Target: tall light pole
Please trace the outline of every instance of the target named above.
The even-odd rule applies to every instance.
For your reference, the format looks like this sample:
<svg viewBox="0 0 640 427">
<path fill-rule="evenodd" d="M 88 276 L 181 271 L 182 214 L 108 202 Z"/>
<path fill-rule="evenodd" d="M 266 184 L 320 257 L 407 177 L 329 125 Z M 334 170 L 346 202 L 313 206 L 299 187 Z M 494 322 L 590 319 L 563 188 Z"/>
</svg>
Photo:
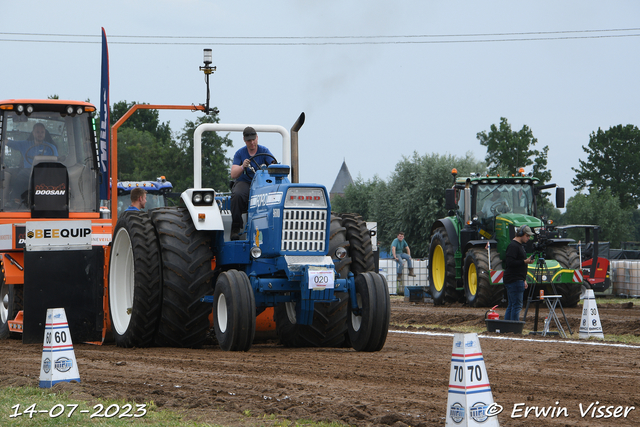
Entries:
<svg viewBox="0 0 640 427">
<path fill-rule="evenodd" d="M 200 66 L 199 69 L 204 72 L 205 76 L 206 88 L 206 103 L 207 104 L 203 105 L 205 114 L 218 114 L 219 112 L 217 108 L 210 108 L 210 99 L 209 78 L 211 74 L 216 71 L 216 66 L 211 66 L 212 60 L 212 49 L 204 49 L 203 58 L 204 66 Z"/>
</svg>

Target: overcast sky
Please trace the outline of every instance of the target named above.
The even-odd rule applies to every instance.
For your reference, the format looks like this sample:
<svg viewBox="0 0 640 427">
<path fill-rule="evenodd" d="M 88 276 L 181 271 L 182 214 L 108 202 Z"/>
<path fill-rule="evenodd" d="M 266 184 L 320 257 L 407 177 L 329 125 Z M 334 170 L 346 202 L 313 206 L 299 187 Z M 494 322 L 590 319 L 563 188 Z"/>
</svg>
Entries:
<svg viewBox="0 0 640 427">
<path fill-rule="evenodd" d="M 212 48 L 216 72 L 211 78 L 211 104 L 219 108 L 221 123 L 279 124 L 289 129 L 302 111 L 307 120 L 300 132 L 300 182 L 316 182 L 331 188 L 344 159 L 354 179 L 389 178 L 403 156 L 432 153 L 462 155 L 469 151 L 481 161 L 487 153 L 475 137 L 506 116 L 514 131 L 528 125 L 539 142 L 537 148 L 548 145 L 552 181 L 567 189 L 567 197 L 573 195 L 571 167 L 578 167 L 578 159 L 587 159 L 582 147 L 588 144 L 590 132 L 621 124 L 638 124 L 640 36 L 640 1 L 347 1 L 237 1 L 181 0 L 75 1 L 3 1 L 0 16 L 0 98 L 42 98 L 54 94 L 66 99 L 99 101 L 101 44 L 99 37 L 104 26 L 109 40 L 111 103 L 124 100 L 160 104 L 204 104 L 205 86 L 201 70 L 203 48 Z M 161 112 L 161 119 L 178 132 L 194 112 Z M 279 158 L 282 146 L 276 137 L 261 136 L 259 140 Z M 240 135 L 231 134 L 235 146 L 227 152 L 229 158 L 243 144 Z"/>
</svg>

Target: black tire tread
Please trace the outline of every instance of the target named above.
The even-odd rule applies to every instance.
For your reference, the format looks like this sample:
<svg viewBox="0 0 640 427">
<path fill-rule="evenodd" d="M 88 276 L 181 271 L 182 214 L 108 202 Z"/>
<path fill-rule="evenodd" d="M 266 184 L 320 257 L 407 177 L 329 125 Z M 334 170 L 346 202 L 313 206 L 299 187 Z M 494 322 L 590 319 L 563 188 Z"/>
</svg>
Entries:
<svg viewBox="0 0 640 427">
<path fill-rule="evenodd" d="M 254 295 L 249 278 L 244 272 L 240 272 L 236 270 L 227 270 L 219 275 L 216 285 L 216 291 L 214 294 L 214 324 L 217 340 L 222 350 L 229 351 L 247 351 L 251 348 L 255 336 L 256 312 Z M 225 293 L 225 298 L 232 307 L 227 310 L 228 318 L 228 330 L 223 334 L 215 323 L 217 319 L 217 300 L 220 293 Z"/>
<path fill-rule="evenodd" d="M 580 268 L 580 260 L 577 251 L 573 248 L 567 245 L 559 245 L 557 246 L 548 246 L 546 249 L 546 259 L 552 259 L 557 261 L 563 268 L 575 270 Z M 560 300 L 562 305 L 569 308 L 577 306 L 580 299 L 580 295 L 582 291 L 582 283 L 566 283 L 562 284 L 556 284 L 556 290 L 562 297 Z"/>
<path fill-rule="evenodd" d="M 349 242 L 349 255 L 351 259 L 351 265 L 350 270 L 356 275 L 369 271 L 375 271 L 375 267 L 373 250 L 370 235 L 365 223 L 359 215 L 355 214 L 342 214 L 342 225 L 346 230 L 346 237 Z"/>
<path fill-rule="evenodd" d="M 126 332 L 121 335 L 113 331 L 116 345 L 127 348 L 134 347 L 148 347 L 153 345 L 158 326 L 160 315 L 162 295 L 160 264 L 160 252 L 155 232 L 150 218 L 146 212 L 125 212 L 119 218 L 114 231 L 114 237 L 122 226 L 129 232 L 134 257 L 134 298 L 130 322 Z M 111 256 L 115 256 L 112 251 Z"/>
<path fill-rule="evenodd" d="M 455 258 L 452 244 L 447 233 L 443 227 L 439 227 L 434 232 L 431 239 L 429 253 L 429 281 L 430 293 L 433 299 L 435 305 L 442 305 L 446 302 L 452 302 L 457 300 L 457 289 L 456 271 Z M 438 245 L 442 247 L 445 259 L 445 278 L 442 291 L 437 292 L 433 281 L 434 276 L 432 270 L 433 267 L 433 254 L 435 249 Z"/>
<path fill-rule="evenodd" d="M 202 303 L 200 299 L 212 290 L 211 280 L 213 276 L 211 265 L 212 254 L 209 234 L 197 231 L 186 208 L 177 208 L 165 207 L 151 210 L 151 214 L 162 250 L 162 273 L 163 293 L 161 317 L 155 344 L 160 346 L 200 348 L 206 342 L 209 325 L 208 317 L 211 312 L 211 305 Z"/>
<path fill-rule="evenodd" d="M 504 287 L 502 284 L 498 285 L 492 285 L 490 276 L 487 250 L 480 248 L 472 248 L 467 251 L 465 258 L 463 279 L 465 283 L 465 292 L 467 303 L 470 307 L 492 307 L 500 304 L 504 294 Z M 468 284 L 468 269 L 472 261 L 476 266 L 478 288 L 475 297 L 471 297 Z M 493 270 L 502 270 L 501 261 L 497 250 L 491 249 L 491 266 Z"/>
<path fill-rule="evenodd" d="M 275 309 L 275 317 L 277 333 L 280 338 L 280 343 L 286 347 L 343 347 L 345 342 L 345 335 L 347 330 L 348 292 L 334 292 L 334 296 L 338 298 L 338 301 L 333 303 L 314 303 L 314 316 L 312 325 L 301 325 L 293 324 L 289 321 L 285 305 L 283 304 L 278 304 Z"/>
</svg>

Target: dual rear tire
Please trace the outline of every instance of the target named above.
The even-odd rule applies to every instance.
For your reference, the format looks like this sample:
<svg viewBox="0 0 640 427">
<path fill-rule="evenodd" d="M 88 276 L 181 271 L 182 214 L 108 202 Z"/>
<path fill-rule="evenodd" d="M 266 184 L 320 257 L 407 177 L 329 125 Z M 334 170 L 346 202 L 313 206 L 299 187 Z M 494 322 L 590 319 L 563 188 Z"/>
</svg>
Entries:
<svg viewBox="0 0 640 427">
<path fill-rule="evenodd" d="M 112 330 L 116 345 L 123 347 L 148 347 L 152 345 L 179 347 L 201 347 L 207 339 L 209 306 L 200 302 L 200 298 L 211 291 L 211 250 L 208 236 L 196 230 L 186 208 L 160 208 L 151 211 L 151 216 L 144 212 L 127 212 L 120 217 L 116 226 L 111 250 L 109 276 L 109 302 Z"/>
</svg>

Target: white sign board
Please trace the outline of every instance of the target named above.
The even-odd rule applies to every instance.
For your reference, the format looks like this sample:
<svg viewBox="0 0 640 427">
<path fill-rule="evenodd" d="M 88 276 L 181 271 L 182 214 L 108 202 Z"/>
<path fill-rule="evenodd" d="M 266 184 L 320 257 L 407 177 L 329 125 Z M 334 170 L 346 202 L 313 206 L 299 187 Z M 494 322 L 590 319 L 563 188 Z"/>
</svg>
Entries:
<svg viewBox="0 0 640 427">
<path fill-rule="evenodd" d="M 309 267 L 308 273 L 309 289 L 313 290 L 317 290 L 334 289 L 334 271 L 329 269 L 318 267 Z"/>
<path fill-rule="evenodd" d="M 26 224 L 26 237 L 25 242 L 27 251 L 90 250 L 92 245 L 92 224 L 90 220 L 81 220 L 77 221 L 28 221 Z"/>
</svg>

